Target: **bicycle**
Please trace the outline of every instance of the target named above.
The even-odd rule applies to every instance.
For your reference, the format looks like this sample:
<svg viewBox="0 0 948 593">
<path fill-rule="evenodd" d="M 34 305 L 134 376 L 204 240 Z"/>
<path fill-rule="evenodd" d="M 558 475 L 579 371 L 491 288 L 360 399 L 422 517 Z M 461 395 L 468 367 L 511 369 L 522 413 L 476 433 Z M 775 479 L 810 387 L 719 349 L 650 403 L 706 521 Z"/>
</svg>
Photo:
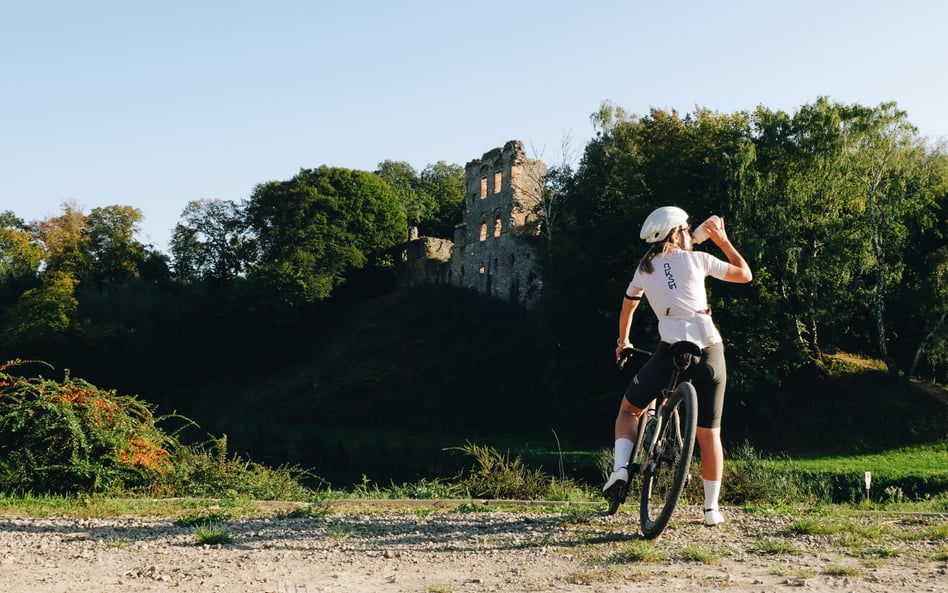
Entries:
<svg viewBox="0 0 948 593">
<path fill-rule="evenodd" d="M 679 382 L 679 377 L 701 356 L 700 348 L 692 342 L 681 341 L 671 345 L 672 370 L 668 387 L 663 389 L 657 402 L 653 401 L 639 419 L 638 430 L 628 464 L 629 480 L 608 494 L 609 506 L 605 514 L 612 516 L 625 501 L 634 477 L 641 476 L 640 503 L 640 528 L 645 539 L 656 539 L 666 527 L 676 507 L 682 492 L 690 478 L 690 466 L 694 450 L 697 421 L 697 392 L 689 380 Z M 651 352 L 636 348 L 626 348 L 620 355 L 620 370 L 634 351 L 652 356 Z"/>
</svg>

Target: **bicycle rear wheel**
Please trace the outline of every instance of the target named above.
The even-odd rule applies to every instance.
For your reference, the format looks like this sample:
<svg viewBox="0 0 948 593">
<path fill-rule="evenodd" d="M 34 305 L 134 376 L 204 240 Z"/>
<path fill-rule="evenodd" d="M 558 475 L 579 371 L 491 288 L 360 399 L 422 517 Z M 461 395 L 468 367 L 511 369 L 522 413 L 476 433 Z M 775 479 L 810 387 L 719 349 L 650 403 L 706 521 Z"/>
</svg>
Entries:
<svg viewBox="0 0 948 593">
<path fill-rule="evenodd" d="M 666 416 L 651 458 L 647 460 L 642 482 L 640 505 L 640 523 L 643 536 L 649 540 L 658 537 L 666 527 L 677 504 L 688 477 L 695 441 L 697 414 L 697 394 L 691 383 L 686 382 L 679 385 L 669 398 L 665 408 Z"/>
</svg>

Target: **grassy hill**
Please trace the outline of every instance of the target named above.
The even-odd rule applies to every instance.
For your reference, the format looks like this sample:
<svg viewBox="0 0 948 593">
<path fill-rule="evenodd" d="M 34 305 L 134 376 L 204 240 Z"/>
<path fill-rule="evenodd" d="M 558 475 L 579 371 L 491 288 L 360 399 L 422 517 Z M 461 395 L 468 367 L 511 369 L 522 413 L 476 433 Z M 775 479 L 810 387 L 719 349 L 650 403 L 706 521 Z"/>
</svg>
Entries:
<svg viewBox="0 0 948 593">
<path fill-rule="evenodd" d="M 619 391 L 592 406 L 590 394 L 554 394 L 544 379 L 551 374 L 530 317 L 521 309 L 457 288 L 431 286 L 388 294 L 360 302 L 338 315 L 279 370 L 263 372 L 249 364 L 240 372 L 202 386 L 190 386 L 165 395 L 162 408 L 169 406 L 201 425 L 196 434 L 227 435 L 232 450 L 269 465 L 297 464 L 342 487 L 367 479 L 385 484 L 434 477 L 450 477 L 471 462 L 453 448 L 472 442 L 510 450 L 546 465 L 551 474 L 559 459 L 558 444 L 563 447 L 568 475 L 594 479 L 597 469 L 591 453 L 611 446 L 611 426 Z M 891 376 L 872 363 L 840 355 L 818 372 L 803 371 L 772 392 L 752 395 L 766 400 L 766 414 L 738 407 L 736 397 L 726 409 L 725 441 L 735 445 L 749 439 L 756 448 L 799 456 L 865 453 L 942 440 L 948 435 L 948 405 L 911 383 Z"/>
<path fill-rule="evenodd" d="M 545 412 L 541 357 L 529 320 L 521 309 L 462 290 L 434 286 L 386 295 L 357 303 L 325 328 L 279 372 L 262 376 L 252 368 L 208 385 L 184 389 L 165 397 L 180 413 L 199 422 L 201 431 L 227 435 L 232 448 L 263 462 L 300 464 L 335 482 L 358 482 L 364 473 L 373 480 L 413 480 L 427 474 L 451 475 L 460 457 L 442 449 L 463 445 L 466 440 L 498 442 L 513 434 L 522 446 L 538 435 L 551 439 Z"/>
</svg>

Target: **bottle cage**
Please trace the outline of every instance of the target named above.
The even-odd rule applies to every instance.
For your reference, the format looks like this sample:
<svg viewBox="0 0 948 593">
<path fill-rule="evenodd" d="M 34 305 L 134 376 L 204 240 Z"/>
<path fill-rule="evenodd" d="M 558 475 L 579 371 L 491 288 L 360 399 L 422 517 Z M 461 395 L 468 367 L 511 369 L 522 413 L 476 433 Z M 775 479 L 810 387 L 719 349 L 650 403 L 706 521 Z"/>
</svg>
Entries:
<svg viewBox="0 0 948 593">
<path fill-rule="evenodd" d="M 671 350 L 674 367 L 680 371 L 685 371 L 694 362 L 700 359 L 701 353 L 700 347 L 695 343 L 688 341 L 679 341 L 671 346 Z"/>
</svg>

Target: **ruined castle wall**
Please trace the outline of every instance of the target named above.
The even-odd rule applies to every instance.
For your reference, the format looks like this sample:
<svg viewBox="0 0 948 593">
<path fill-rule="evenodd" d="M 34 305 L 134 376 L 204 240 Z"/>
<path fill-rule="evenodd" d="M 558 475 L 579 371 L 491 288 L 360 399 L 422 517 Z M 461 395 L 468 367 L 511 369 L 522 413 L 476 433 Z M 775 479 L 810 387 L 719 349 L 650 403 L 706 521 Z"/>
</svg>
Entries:
<svg viewBox="0 0 948 593">
<path fill-rule="evenodd" d="M 465 168 L 466 190 L 463 222 L 456 229 L 449 275 L 451 283 L 512 302 L 529 305 L 537 294 L 540 282 L 535 266 L 535 252 L 528 239 L 537 234 L 537 207 L 546 167 L 539 161 L 527 159 L 520 141 L 512 141 L 468 163 Z"/>
<path fill-rule="evenodd" d="M 429 283 L 438 284 L 450 284 L 451 268 L 450 260 L 452 256 L 453 246 L 452 242 L 444 239 L 429 237 L 414 238 L 404 245 L 397 260 L 399 281 L 402 286 L 412 286 Z"/>
</svg>

